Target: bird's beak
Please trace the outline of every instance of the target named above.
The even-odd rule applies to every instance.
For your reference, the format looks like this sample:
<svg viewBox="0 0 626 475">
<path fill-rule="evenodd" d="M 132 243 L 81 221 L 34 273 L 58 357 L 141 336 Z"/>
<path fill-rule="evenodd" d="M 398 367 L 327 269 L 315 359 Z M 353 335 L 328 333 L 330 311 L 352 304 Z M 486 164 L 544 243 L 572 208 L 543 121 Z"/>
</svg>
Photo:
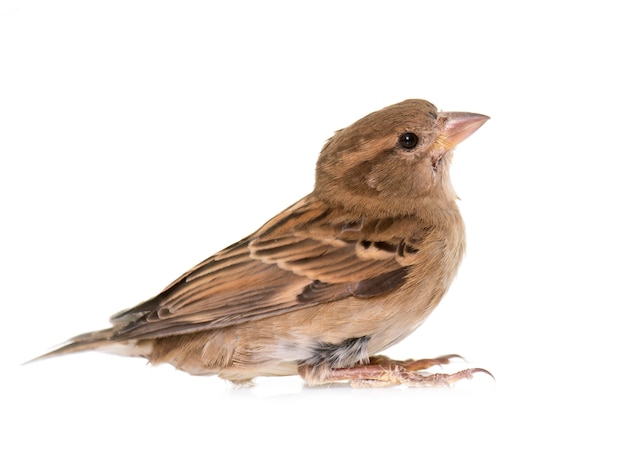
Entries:
<svg viewBox="0 0 626 475">
<path fill-rule="evenodd" d="M 465 112 L 440 112 L 439 118 L 443 123 L 437 141 L 445 150 L 450 150 L 470 136 L 487 121 L 490 117 L 480 114 Z"/>
</svg>

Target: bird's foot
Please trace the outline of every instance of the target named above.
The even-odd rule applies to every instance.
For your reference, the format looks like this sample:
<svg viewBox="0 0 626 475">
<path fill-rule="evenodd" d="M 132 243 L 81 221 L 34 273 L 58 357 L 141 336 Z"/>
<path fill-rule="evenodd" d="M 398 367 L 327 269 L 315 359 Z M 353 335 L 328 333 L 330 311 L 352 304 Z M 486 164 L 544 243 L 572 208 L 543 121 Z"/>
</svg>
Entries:
<svg viewBox="0 0 626 475">
<path fill-rule="evenodd" d="M 458 381 L 466 379 L 472 379 L 475 373 L 484 373 L 494 378 L 490 372 L 481 368 L 471 368 L 452 373 L 426 373 L 422 371 L 437 365 L 449 364 L 451 359 L 462 358 L 458 355 L 451 354 L 429 359 L 397 361 L 381 355 L 371 357 L 369 364 L 345 368 L 331 369 L 324 380 L 317 384 L 346 381 L 354 387 L 385 387 L 399 385 L 404 385 L 410 387 L 420 387 L 449 386 Z"/>
</svg>

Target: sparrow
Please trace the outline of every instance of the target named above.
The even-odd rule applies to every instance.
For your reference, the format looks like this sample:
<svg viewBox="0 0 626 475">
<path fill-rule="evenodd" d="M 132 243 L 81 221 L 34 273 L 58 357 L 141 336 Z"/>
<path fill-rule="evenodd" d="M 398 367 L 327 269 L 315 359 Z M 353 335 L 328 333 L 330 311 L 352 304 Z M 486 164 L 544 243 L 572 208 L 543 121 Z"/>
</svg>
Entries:
<svg viewBox="0 0 626 475">
<path fill-rule="evenodd" d="M 449 174 L 453 149 L 490 119 L 485 115 L 463 112 L 442 112 L 425 100 L 409 99 L 373 112 L 334 134 L 323 146 L 316 165 L 316 181 L 312 192 L 267 222 L 260 229 L 196 265 L 152 298 L 110 317 L 112 327 L 75 336 L 59 348 L 35 359 L 89 350 L 96 350 L 146 358 L 152 364 L 166 363 L 194 375 L 216 375 L 237 384 L 245 384 L 260 376 L 300 375 L 308 386 L 347 381 L 354 386 L 425 385 L 446 385 L 487 370 L 472 368 L 450 374 L 425 371 L 432 366 L 446 364 L 457 354 L 428 359 L 396 361 L 378 354 L 417 329 L 442 299 L 457 273 L 465 248 L 465 229 Z"/>
</svg>

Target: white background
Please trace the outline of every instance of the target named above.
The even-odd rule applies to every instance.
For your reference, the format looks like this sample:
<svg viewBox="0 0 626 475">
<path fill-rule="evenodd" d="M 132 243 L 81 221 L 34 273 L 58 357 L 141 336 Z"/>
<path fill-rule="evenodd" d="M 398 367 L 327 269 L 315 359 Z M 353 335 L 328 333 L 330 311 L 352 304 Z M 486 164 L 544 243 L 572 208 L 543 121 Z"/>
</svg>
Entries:
<svg viewBox="0 0 626 475">
<path fill-rule="evenodd" d="M 271 470 L 275 473 L 526 473 L 624 473 L 624 241 L 624 22 L 616 2 L 334 2 L 316 1 L 305 7 L 296 2 L 106 1 L 16 1 L 0 2 L 0 170 L 2 329 L 1 473 L 238 473 Z M 496 383 L 483 375 L 449 389 L 392 389 L 304 388 L 298 378 L 264 378 L 253 389 L 237 390 L 217 378 L 194 378 L 167 367 L 150 368 L 141 360 L 86 353 L 25 366 L 19 365 L 73 335 L 107 326 L 109 315 L 149 297 L 197 262 L 240 238 L 311 190 L 317 153 L 331 133 L 374 110 L 410 97 L 426 98 L 442 109 L 480 112 L 493 118 L 457 149 L 452 173 L 468 232 L 468 255 L 448 296 L 423 327 L 387 353 L 395 357 L 427 357 L 454 352 L 495 373 Z"/>
</svg>

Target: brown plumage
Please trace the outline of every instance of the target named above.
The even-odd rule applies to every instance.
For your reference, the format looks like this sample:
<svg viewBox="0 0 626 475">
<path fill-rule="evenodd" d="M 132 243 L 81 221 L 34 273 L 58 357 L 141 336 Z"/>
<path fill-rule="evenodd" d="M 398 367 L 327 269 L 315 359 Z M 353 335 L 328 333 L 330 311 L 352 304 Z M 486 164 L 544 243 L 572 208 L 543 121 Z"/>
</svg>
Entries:
<svg viewBox="0 0 626 475">
<path fill-rule="evenodd" d="M 256 232 L 205 260 L 173 282 L 154 298 L 111 317 L 112 328 L 76 336 L 64 346 L 39 358 L 93 349 L 144 357 L 153 363 L 169 363 L 192 374 L 215 374 L 240 384 L 257 376 L 299 374 L 310 384 L 347 380 L 357 385 L 434 384 L 470 377 L 477 369 L 447 375 L 422 373 L 423 368 L 447 362 L 452 355 L 429 360 L 399 362 L 375 355 L 412 333 L 435 308 L 452 282 L 462 258 L 465 242 L 464 228 L 448 173 L 452 149 L 477 129 L 489 118 L 480 114 L 439 112 L 428 101 L 408 100 L 372 113 L 336 133 L 323 147 L 317 165 L 315 190 L 268 222 Z"/>
</svg>

